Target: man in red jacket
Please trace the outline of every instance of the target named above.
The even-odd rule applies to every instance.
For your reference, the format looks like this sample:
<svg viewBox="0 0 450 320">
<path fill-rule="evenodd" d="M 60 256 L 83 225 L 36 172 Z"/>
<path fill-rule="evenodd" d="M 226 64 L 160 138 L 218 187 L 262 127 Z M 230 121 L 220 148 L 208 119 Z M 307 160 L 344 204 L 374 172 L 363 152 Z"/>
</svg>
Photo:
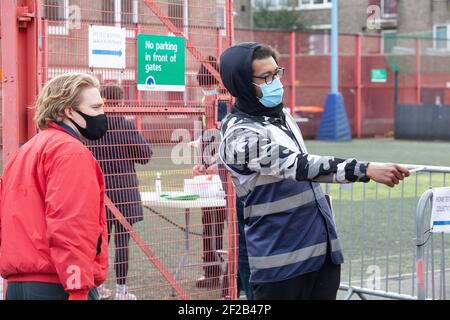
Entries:
<svg viewBox="0 0 450 320">
<path fill-rule="evenodd" d="M 49 81 L 44 87 L 37 100 L 35 119 L 39 133 L 22 146 L 6 165 L 1 181 L 0 216 L 0 275 L 8 281 L 6 300 L 25 299 L 67 299 L 71 300 L 94 299 L 98 297 L 95 288 L 105 281 L 108 269 L 107 230 L 104 203 L 104 181 L 101 169 L 91 153 L 82 143 L 83 139 L 95 140 L 104 135 L 107 130 L 107 123 L 103 108 L 103 101 L 100 95 L 98 80 L 88 74 L 72 73 L 59 76 Z"/>
</svg>

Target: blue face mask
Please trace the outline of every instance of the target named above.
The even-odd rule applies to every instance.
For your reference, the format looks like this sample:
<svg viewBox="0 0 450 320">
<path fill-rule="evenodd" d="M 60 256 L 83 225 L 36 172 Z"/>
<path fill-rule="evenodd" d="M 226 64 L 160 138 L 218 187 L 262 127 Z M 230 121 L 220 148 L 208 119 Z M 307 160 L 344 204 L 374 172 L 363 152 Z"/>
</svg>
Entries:
<svg viewBox="0 0 450 320">
<path fill-rule="evenodd" d="M 255 84 L 256 85 L 261 88 L 263 96 L 259 100 L 265 107 L 270 108 L 274 108 L 280 104 L 283 100 L 284 91 L 283 86 L 280 80 L 281 79 L 276 79 L 269 85 L 265 83 L 261 85 Z"/>
</svg>

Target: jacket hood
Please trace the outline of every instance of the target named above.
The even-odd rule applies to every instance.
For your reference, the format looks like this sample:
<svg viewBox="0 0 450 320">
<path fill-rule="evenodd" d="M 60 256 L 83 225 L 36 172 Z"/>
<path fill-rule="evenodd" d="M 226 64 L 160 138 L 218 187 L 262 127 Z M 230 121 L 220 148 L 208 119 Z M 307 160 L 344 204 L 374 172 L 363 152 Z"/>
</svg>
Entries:
<svg viewBox="0 0 450 320">
<path fill-rule="evenodd" d="M 220 72 L 223 83 L 225 87 L 236 99 L 236 103 L 234 107 L 247 114 L 259 116 L 281 117 L 283 107 L 283 103 L 274 108 L 268 108 L 261 104 L 256 94 L 256 90 L 253 81 L 253 75 L 252 64 L 254 51 L 262 45 L 260 43 L 248 42 L 239 44 L 229 48 L 222 53 L 220 64 Z"/>
</svg>

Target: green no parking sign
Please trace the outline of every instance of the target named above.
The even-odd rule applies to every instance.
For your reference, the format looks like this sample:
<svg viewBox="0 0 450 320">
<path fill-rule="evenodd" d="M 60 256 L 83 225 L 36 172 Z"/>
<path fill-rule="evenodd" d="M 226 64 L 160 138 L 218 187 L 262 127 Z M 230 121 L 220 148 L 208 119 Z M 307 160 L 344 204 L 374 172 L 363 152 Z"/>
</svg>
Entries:
<svg viewBox="0 0 450 320">
<path fill-rule="evenodd" d="M 147 91 L 166 91 L 185 92 L 185 47 L 184 38 L 180 37 L 140 34 L 138 36 L 138 82 L 137 80 L 138 90 Z"/>
</svg>

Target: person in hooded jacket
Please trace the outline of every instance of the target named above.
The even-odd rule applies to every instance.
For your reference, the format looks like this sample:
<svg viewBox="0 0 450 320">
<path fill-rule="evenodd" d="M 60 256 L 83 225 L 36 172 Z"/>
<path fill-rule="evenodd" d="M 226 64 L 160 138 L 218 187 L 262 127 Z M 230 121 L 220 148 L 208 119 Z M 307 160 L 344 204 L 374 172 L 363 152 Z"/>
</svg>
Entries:
<svg viewBox="0 0 450 320">
<path fill-rule="evenodd" d="M 340 283 L 340 266 L 343 262 L 342 249 L 330 208 L 319 183 L 346 183 L 375 181 L 393 187 L 410 174 L 405 167 L 393 164 L 386 165 L 309 154 L 304 143 L 300 129 L 283 103 L 284 91 L 282 81 L 284 68 L 278 64 L 278 54 L 273 48 L 259 43 L 241 43 L 226 50 L 222 53 L 220 70 L 223 84 L 236 99 L 233 109 L 222 122 L 220 156 L 231 176 L 237 195 L 244 205 L 245 233 L 251 274 L 250 278 L 255 300 L 335 300 Z"/>
</svg>

